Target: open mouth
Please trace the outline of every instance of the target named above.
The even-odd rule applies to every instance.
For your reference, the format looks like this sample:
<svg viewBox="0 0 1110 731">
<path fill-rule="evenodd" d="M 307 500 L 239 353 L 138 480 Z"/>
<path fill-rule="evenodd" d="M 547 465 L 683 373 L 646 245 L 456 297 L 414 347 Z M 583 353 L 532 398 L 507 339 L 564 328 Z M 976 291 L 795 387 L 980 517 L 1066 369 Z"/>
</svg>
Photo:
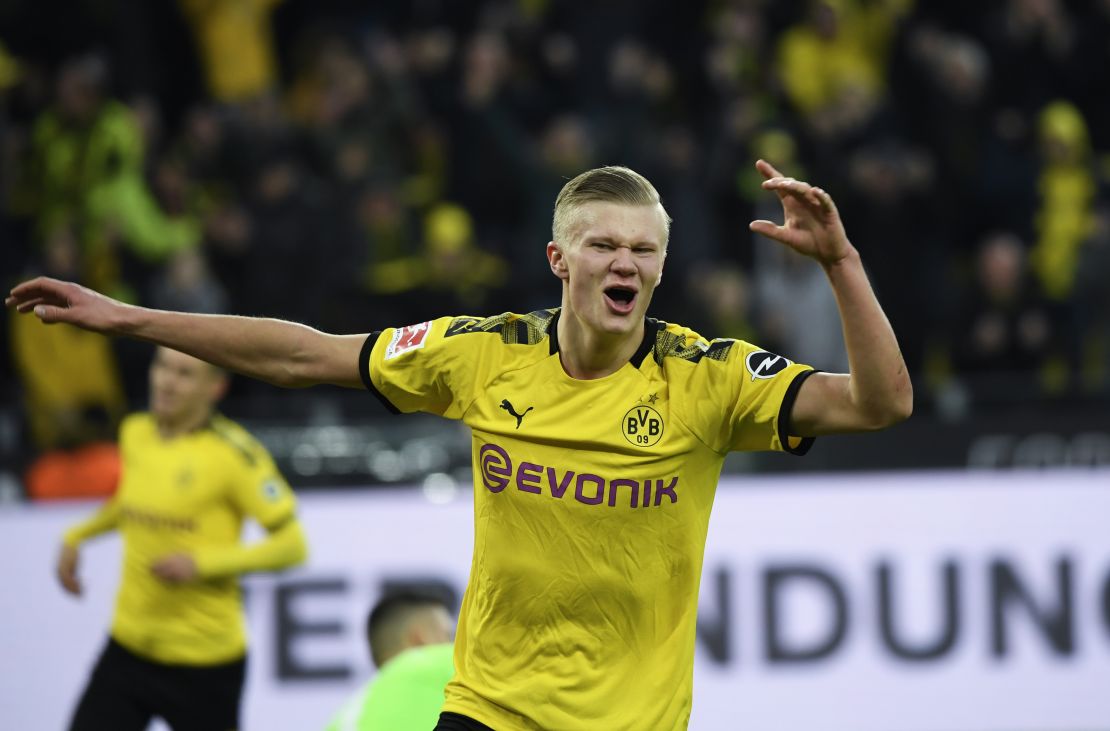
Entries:
<svg viewBox="0 0 1110 731">
<path fill-rule="evenodd" d="M 634 306 L 637 293 L 634 289 L 620 286 L 605 288 L 604 293 L 610 308 L 619 313 L 624 314 L 631 312 Z"/>
</svg>

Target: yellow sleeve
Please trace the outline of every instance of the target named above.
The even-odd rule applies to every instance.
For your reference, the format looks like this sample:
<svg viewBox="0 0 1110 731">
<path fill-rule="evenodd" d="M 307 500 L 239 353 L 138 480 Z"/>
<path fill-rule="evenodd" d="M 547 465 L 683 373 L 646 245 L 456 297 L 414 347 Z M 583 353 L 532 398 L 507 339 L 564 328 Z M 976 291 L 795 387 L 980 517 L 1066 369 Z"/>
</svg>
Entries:
<svg viewBox="0 0 1110 731">
<path fill-rule="evenodd" d="M 119 521 L 119 507 L 117 499 L 113 497 L 104 504 L 93 516 L 70 528 L 63 534 L 63 541 L 65 545 L 75 547 L 91 538 L 117 528 Z"/>
<path fill-rule="evenodd" d="M 390 328 L 368 337 L 360 358 L 360 368 L 365 386 L 380 399 L 387 408 L 395 413 L 427 412 L 451 418 L 460 418 L 472 402 L 480 385 L 478 375 L 483 367 L 485 347 L 496 335 L 471 334 L 466 337 L 454 337 L 462 323 L 471 323 L 475 318 L 443 318 L 398 328 Z"/>
<path fill-rule="evenodd" d="M 781 356 L 760 349 L 747 343 L 740 343 L 742 347 L 743 365 L 741 369 L 739 394 L 731 418 L 732 433 L 729 448 L 735 451 L 775 450 L 800 455 L 805 454 L 813 444 L 814 439 L 797 437 L 792 434 L 790 419 L 795 400 L 802 383 L 815 372 L 811 366 L 795 363 Z"/>
<path fill-rule="evenodd" d="M 242 465 L 242 471 L 231 483 L 231 501 L 242 514 L 250 517 L 268 530 L 274 529 L 295 516 L 296 508 L 296 499 L 292 489 L 276 467 L 271 456 L 260 444 L 254 443 Z"/>
<path fill-rule="evenodd" d="M 815 371 L 809 366 L 797 363 L 744 341 L 717 341 L 710 343 L 710 351 L 728 347 L 727 357 L 718 360 L 707 358 L 700 361 L 689 376 L 685 389 L 690 396 L 685 418 L 710 447 L 720 452 L 773 450 L 802 455 L 812 446 L 813 439 L 802 439 L 791 434 L 790 416 L 798 390 L 806 378 Z"/>
<path fill-rule="evenodd" d="M 307 556 L 307 544 L 301 524 L 295 517 L 290 517 L 287 521 L 273 529 L 266 538 L 249 545 L 243 544 L 227 547 L 198 549 L 193 555 L 199 574 L 204 578 L 215 578 L 259 571 L 278 571 L 302 563 Z"/>
<path fill-rule="evenodd" d="M 247 432 L 233 423 L 221 421 L 218 427 L 225 439 L 234 446 L 233 473 L 229 479 L 230 501 L 241 514 L 257 521 L 269 533 L 266 538 L 255 543 L 200 548 L 193 553 L 199 573 L 206 579 L 255 571 L 276 571 L 303 562 L 307 555 L 306 537 L 296 516 L 296 499 L 292 490 L 278 469 L 268 451 Z"/>
</svg>

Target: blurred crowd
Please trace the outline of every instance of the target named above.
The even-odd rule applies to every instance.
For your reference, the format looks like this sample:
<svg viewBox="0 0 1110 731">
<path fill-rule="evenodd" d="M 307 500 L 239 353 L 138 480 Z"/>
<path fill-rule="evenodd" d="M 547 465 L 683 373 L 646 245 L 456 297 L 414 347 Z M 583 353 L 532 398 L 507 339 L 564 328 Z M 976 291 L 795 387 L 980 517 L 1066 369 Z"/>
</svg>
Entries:
<svg viewBox="0 0 1110 731">
<path fill-rule="evenodd" d="M 740 337 L 829 371 L 846 368 L 835 305 L 820 268 L 748 233 L 749 220 L 776 217 L 777 201 L 762 192 L 752 163 L 759 157 L 831 191 L 902 343 L 923 406 L 959 411 L 1014 401 L 1108 399 L 1110 382 L 1110 0 L 997 0 L 975 3 L 940 0 L 686 0 L 520 0 L 339 2 L 296 0 L 87 0 L 63 3 L 11 1 L 0 12 L 0 261 L 6 285 L 36 273 L 71 279 L 125 300 L 161 308 L 283 317 L 337 332 L 363 332 L 446 314 L 488 314 L 556 306 L 559 290 L 543 259 L 554 199 L 564 180 L 592 166 L 623 163 L 653 180 L 674 220 L 665 280 L 651 313 L 716 337 Z M 144 403 L 146 350 L 14 316 L 5 322 L 4 402 L 17 411 L 31 443 L 46 450 L 108 435 L 121 413 Z"/>
</svg>

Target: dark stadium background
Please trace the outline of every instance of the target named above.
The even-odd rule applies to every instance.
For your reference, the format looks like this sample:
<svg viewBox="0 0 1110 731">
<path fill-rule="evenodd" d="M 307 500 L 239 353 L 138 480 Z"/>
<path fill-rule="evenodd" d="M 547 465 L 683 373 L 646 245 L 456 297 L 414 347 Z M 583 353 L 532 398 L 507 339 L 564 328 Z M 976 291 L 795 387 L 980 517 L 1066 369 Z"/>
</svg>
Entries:
<svg viewBox="0 0 1110 731">
<path fill-rule="evenodd" d="M 910 422 L 874 436 L 821 439 L 805 460 L 778 455 L 735 456 L 729 471 L 1084 465 L 1110 463 L 1110 103 L 1110 3 L 1018 0 L 975 3 L 898 0 L 835 2 L 688 1 L 258 2 L 91 0 L 76 2 L 0 2 L 0 262 L 5 286 L 33 274 L 54 272 L 147 305 L 291 318 L 333 331 L 364 332 L 445 314 L 489 314 L 558 305 L 558 289 L 543 260 L 553 198 L 566 177 L 597 164 L 629 164 L 655 181 L 675 222 L 666 274 L 651 313 L 713 336 L 741 337 L 826 370 L 843 368 L 835 310 L 818 267 L 787 258 L 747 233 L 746 222 L 774 210 L 750 164 L 760 155 L 832 192 L 903 346 L 915 383 L 916 409 Z M 297 488 L 415 482 L 428 473 L 468 474 L 469 441 L 456 425 L 422 417 L 393 420 L 366 394 L 322 388 L 290 393 L 238 379 L 223 409 L 265 439 Z M 24 471 L 42 458 L 110 437 L 120 413 L 144 405 L 148 347 L 118 341 L 94 358 L 62 337 L 46 342 L 4 318 L 0 416 L 3 495 L 20 499 Z M 79 385 L 73 370 L 119 378 L 124 394 Z"/>
</svg>

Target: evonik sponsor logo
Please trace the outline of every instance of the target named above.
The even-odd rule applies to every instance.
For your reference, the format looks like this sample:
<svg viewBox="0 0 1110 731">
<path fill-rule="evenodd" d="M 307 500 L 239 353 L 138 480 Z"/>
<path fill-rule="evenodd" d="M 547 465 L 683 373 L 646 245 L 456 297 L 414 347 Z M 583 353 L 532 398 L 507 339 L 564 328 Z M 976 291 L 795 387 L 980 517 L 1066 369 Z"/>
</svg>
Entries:
<svg viewBox="0 0 1110 731">
<path fill-rule="evenodd" d="M 613 478 L 563 467 L 548 466 L 520 460 L 516 465 L 505 449 L 495 444 L 487 443 L 480 448 L 478 458 L 483 484 L 492 493 L 499 493 L 512 484 L 518 491 L 560 499 L 571 499 L 586 505 L 606 505 L 612 508 L 620 504 L 635 508 L 657 507 L 678 502 L 678 476 L 656 479 Z"/>
</svg>

